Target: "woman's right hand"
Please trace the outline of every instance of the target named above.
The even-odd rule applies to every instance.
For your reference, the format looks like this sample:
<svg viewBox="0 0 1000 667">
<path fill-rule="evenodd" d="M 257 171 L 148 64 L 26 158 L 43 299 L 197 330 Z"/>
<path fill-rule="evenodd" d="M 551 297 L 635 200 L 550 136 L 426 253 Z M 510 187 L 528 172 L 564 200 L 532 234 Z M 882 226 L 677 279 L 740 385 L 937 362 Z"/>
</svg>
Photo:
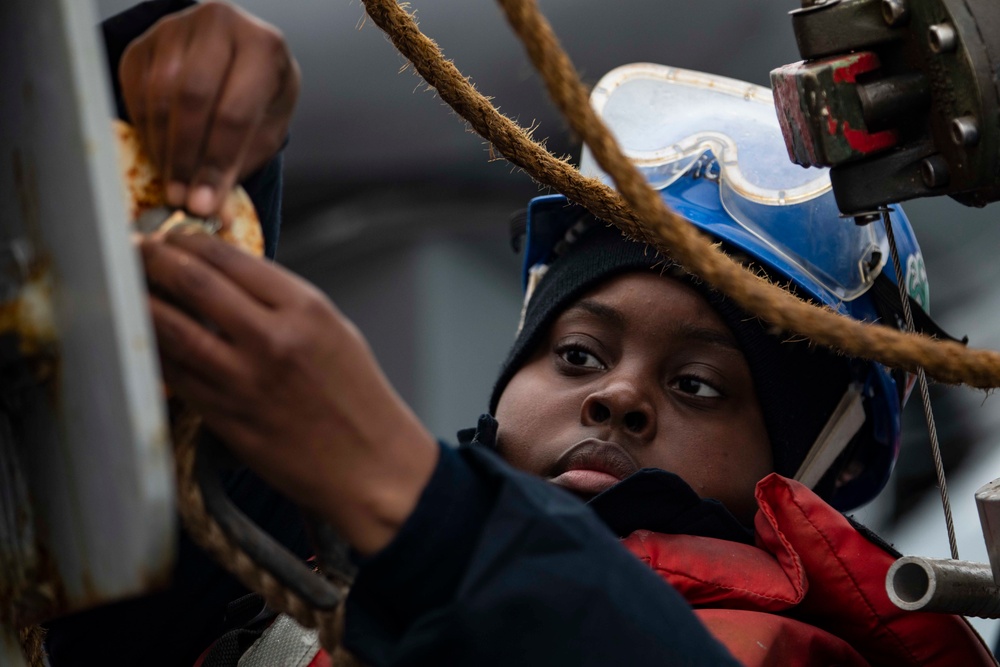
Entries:
<svg viewBox="0 0 1000 667">
<path fill-rule="evenodd" d="M 149 297 L 166 382 L 204 416 L 204 423 L 250 467 L 298 504 L 326 518 L 355 549 L 368 555 L 388 544 L 413 510 L 437 463 L 438 445 L 386 380 L 362 335 L 317 289 L 283 269 L 255 258 L 204 233 L 172 232 L 161 238 L 147 238 L 140 243 L 147 274 L 156 294 Z"/>
</svg>

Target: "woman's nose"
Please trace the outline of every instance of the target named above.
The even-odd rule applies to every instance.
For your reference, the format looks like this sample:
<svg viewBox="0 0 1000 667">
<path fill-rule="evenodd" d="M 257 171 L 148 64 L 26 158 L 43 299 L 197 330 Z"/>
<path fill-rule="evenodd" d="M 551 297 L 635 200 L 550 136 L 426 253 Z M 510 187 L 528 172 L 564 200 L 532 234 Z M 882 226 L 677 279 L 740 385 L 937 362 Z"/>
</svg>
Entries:
<svg viewBox="0 0 1000 667">
<path fill-rule="evenodd" d="M 655 408 L 647 393 L 638 382 L 631 379 L 615 379 L 596 389 L 585 397 L 581 410 L 581 423 L 588 426 L 607 426 L 620 429 L 630 434 L 643 438 L 650 438 L 655 435 L 656 423 Z"/>
</svg>

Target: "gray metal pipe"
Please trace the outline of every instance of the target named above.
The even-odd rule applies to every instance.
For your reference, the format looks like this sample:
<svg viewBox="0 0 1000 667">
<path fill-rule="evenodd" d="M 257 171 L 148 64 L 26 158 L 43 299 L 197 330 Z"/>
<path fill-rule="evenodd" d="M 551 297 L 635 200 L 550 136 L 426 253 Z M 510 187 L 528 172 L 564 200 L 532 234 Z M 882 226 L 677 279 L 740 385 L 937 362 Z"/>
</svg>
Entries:
<svg viewBox="0 0 1000 667">
<path fill-rule="evenodd" d="M 909 611 L 924 611 L 954 614 L 984 618 L 1000 618 L 1000 587 L 994 582 L 992 568 L 987 564 L 964 561 L 907 556 L 899 559 L 889 569 L 886 579 L 886 587 L 890 600 L 899 608 Z"/>
</svg>

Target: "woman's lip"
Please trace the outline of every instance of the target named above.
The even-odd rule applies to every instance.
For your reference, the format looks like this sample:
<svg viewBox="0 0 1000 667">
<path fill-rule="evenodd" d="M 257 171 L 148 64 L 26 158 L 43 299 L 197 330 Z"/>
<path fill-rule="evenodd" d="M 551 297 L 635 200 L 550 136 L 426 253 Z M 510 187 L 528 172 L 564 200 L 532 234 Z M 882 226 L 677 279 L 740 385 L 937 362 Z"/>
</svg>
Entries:
<svg viewBox="0 0 1000 667">
<path fill-rule="evenodd" d="M 564 453 L 557 461 L 550 476 L 553 482 L 564 477 L 568 473 L 593 473 L 604 478 L 611 478 L 613 483 L 628 477 L 639 469 L 638 464 L 626 450 L 616 443 L 591 438 L 580 441 Z M 584 479 L 582 474 L 564 479 Z M 587 484 L 596 483 L 597 476 Z"/>
<path fill-rule="evenodd" d="M 576 469 L 567 471 L 550 480 L 554 484 L 572 492 L 586 496 L 594 496 L 616 484 L 621 480 L 617 477 L 607 473 L 595 470 Z"/>
</svg>

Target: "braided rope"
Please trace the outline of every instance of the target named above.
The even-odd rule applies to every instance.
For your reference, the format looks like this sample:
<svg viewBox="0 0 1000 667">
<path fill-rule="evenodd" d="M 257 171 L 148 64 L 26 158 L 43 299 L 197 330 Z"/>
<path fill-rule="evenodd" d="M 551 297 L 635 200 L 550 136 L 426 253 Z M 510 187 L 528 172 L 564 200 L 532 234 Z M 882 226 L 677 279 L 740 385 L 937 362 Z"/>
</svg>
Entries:
<svg viewBox="0 0 1000 667">
<path fill-rule="evenodd" d="M 47 663 L 46 654 L 44 647 L 44 639 L 46 632 L 40 625 L 35 624 L 24 627 L 18 629 L 18 637 L 22 653 L 27 663 L 28 667 L 46 667 Z"/>
<path fill-rule="evenodd" d="M 268 607 L 289 616 L 302 626 L 318 629 L 320 643 L 334 659 L 333 665 L 357 665 L 352 656 L 340 647 L 344 624 L 344 601 L 333 612 L 314 609 L 303 599 L 274 578 L 270 573 L 260 567 L 228 537 L 216 521 L 207 513 L 200 489 L 195 481 L 194 472 L 197 436 L 201 420 L 191 409 L 184 406 L 179 409 L 172 419 L 173 440 L 175 444 L 175 454 L 179 510 L 186 530 L 195 542 L 247 587 L 261 595 Z"/>
<path fill-rule="evenodd" d="M 594 215 L 619 227 L 626 235 L 655 247 L 778 329 L 798 334 L 850 356 L 874 360 L 915 373 L 922 366 L 935 381 L 985 388 L 1000 386 L 1000 354 L 994 351 L 969 349 L 958 343 L 859 322 L 797 298 L 779 285 L 770 283 L 740 266 L 712 245 L 710 240 L 670 210 L 625 156 L 589 104 L 587 92 L 546 20 L 541 16 L 534 0 L 498 0 L 558 107 L 592 151 L 600 166 L 613 177 L 620 195 L 595 179 L 591 180 L 532 140 L 529 132 L 499 113 L 441 53 L 436 43 L 421 33 L 412 16 L 395 0 L 362 0 L 370 17 L 438 94 L 482 136 L 498 149 L 507 160 L 521 168 L 538 182 L 551 187 L 589 209 Z"/>
</svg>

